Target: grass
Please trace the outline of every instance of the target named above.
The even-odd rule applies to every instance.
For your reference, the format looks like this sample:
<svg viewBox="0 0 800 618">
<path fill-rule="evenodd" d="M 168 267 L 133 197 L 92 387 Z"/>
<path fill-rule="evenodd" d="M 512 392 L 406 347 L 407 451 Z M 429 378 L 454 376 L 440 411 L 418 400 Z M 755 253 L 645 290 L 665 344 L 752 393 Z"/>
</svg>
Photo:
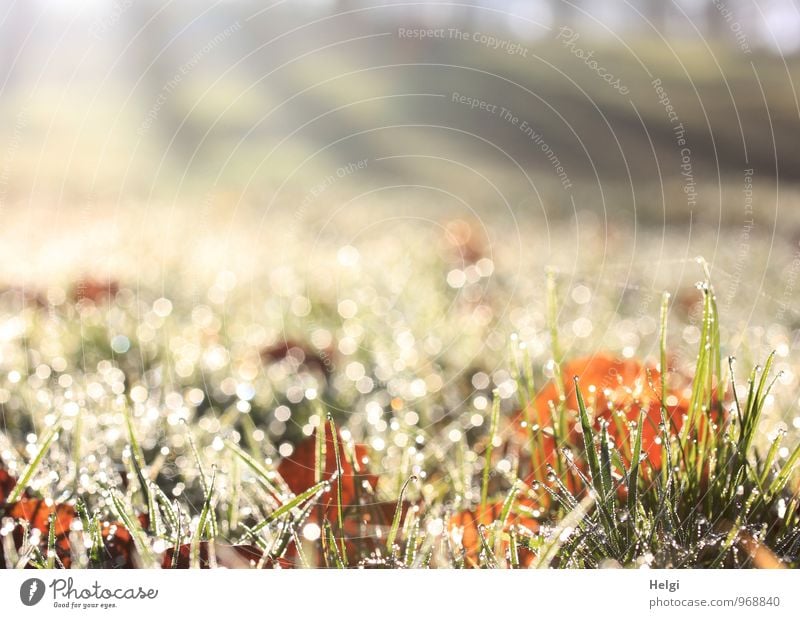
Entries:
<svg viewBox="0 0 800 618">
<path fill-rule="evenodd" d="M 220 310 L 175 297 L 168 316 L 152 312 L 153 302 L 121 290 L 114 296 L 16 310 L 12 293 L 0 298 L 7 310 L 4 320 L 24 319 L 26 335 L 5 342 L 1 466 L 18 482 L 0 505 L 0 545 L 5 566 L 116 566 L 108 525 L 127 531 L 132 566 L 177 566 L 183 547 L 190 566 L 226 566 L 227 545 L 254 547 L 249 566 L 403 568 L 799 567 L 798 440 L 776 416 L 781 358 L 771 353 L 742 380 L 732 358 L 726 362 L 723 348 L 733 340 L 708 277 L 699 287 L 695 353 L 677 366 L 670 353 L 670 296 L 663 295 L 655 336 L 656 362 L 641 360 L 647 371 L 632 381 L 621 374 L 606 382 L 572 371 L 573 345 L 563 334 L 568 294 L 557 271 L 549 271 L 538 316 L 541 336 L 509 337 L 495 367 L 476 354 L 470 362 L 435 350 L 422 360 L 426 333 L 436 332 L 434 307 L 455 303 L 449 290 L 429 294 L 423 325 L 405 323 L 418 298 L 387 317 L 369 316 L 314 297 L 312 315 L 281 314 L 293 343 L 282 348 L 283 335 L 267 337 L 232 304 Z M 344 291 L 366 308 L 363 282 L 356 276 Z M 47 499 L 43 523 L 24 510 L 41 498 Z M 54 504 L 73 511 L 65 532 L 58 526 Z M 332 334 L 339 341 L 358 336 L 357 348 L 331 349 Z M 131 349 L 115 353 L 107 341 L 125 335 Z M 609 390 L 622 392 L 599 406 L 598 397 Z M 473 340 L 489 339 L 497 321 Z M 298 468 L 283 468 L 282 461 L 295 458 Z M 291 322 L 312 324 L 305 334 Z"/>
</svg>

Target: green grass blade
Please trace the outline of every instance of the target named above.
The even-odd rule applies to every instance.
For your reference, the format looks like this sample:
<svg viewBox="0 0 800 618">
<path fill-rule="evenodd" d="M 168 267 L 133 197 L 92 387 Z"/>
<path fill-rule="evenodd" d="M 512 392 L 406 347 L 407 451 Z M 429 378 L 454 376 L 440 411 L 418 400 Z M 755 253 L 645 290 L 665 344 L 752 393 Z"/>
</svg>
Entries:
<svg viewBox="0 0 800 618">
<path fill-rule="evenodd" d="M 600 500 L 604 494 L 600 464 L 595 447 L 593 436 L 593 431 L 586 406 L 579 385 L 579 379 L 575 375 L 574 380 L 575 389 L 579 411 L 579 415 L 586 457 L 589 465 L 590 478 Z"/>
<path fill-rule="evenodd" d="M 403 499 L 408 486 L 412 481 L 416 481 L 418 477 L 411 475 L 404 483 L 399 493 L 397 502 L 389 534 L 387 537 L 386 548 L 389 553 L 392 554 L 394 550 L 394 546 L 399 528 L 402 514 Z"/>
<path fill-rule="evenodd" d="M 61 419 L 59 416 L 45 435 L 39 448 L 35 456 L 22 472 L 17 483 L 7 498 L 7 503 L 11 504 L 17 502 L 21 497 L 40 465 L 46 453 L 54 441 L 58 437 L 61 424 Z"/>
<path fill-rule="evenodd" d="M 639 417 L 637 425 L 636 436 L 632 453 L 630 467 L 628 473 L 628 488 L 627 507 L 629 515 L 632 524 L 635 529 L 638 506 L 638 476 L 641 463 L 641 454 L 644 417 L 644 409 L 640 409 Z"/>
<path fill-rule="evenodd" d="M 280 493 L 275 486 L 270 477 L 270 474 L 264 466 L 240 447 L 227 439 L 224 443 L 225 447 L 233 453 L 255 473 L 258 480 L 276 500 L 280 501 Z"/>
<path fill-rule="evenodd" d="M 56 536 L 55 532 L 56 526 L 56 512 L 51 512 L 48 519 L 48 538 L 46 560 L 47 568 L 51 569 L 55 567 L 56 559 Z"/>
<path fill-rule="evenodd" d="M 264 520 L 251 529 L 251 533 L 256 533 L 263 529 L 282 516 L 317 494 L 323 491 L 330 483 L 326 480 L 314 485 L 281 506 L 274 511 Z"/>
<path fill-rule="evenodd" d="M 147 536 L 143 530 L 138 520 L 127 508 L 117 491 L 111 489 L 110 494 L 112 505 L 117 514 L 129 532 L 140 555 L 146 567 L 156 565 L 157 561 L 147 540 Z"/>
<path fill-rule="evenodd" d="M 200 544 L 204 536 L 207 528 L 210 533 L 209 537 L 210 545 L 214 543 L 213 528 L 210 524 L 210 515 L 212 508 L 213 491 L 216 479 L 216 467 L 212 471 L 211 481 L 208 484 L 203 506 L 198 521 L 197 527 L 191 541 L 190 550 L 190 564 L 192 567 L 199 566 L 199 558 Z M 211 551 L 209 551 L 209 560 L 211 557 Z"/>
<path fill-rule="evenodd" d="M 343 481 L 342 476 L 343 472 L 339 445 L 338 432 L 334 422 L 333 418 L 329 413 L 328 418 L 328 422 L 332 437 L 336 467 L 336 475 L 337 515 L 337 521 L 340 538 L 340 546 L 341 553 L 346 561 L 346 553 L 344 535 L 342 485 Z"/>
<path fill-rule="evenodd" d="M 500 401 L 499 395 L 496 390 L 494 393 L 488 439 L 485 454 L 485 462 L 483 472 L 481 495 L 481 507 L 485 507 L 488 497 L 488 491 L 491 463 L 491 458 L 496 434 L 499 421 Z"/>
</svg>

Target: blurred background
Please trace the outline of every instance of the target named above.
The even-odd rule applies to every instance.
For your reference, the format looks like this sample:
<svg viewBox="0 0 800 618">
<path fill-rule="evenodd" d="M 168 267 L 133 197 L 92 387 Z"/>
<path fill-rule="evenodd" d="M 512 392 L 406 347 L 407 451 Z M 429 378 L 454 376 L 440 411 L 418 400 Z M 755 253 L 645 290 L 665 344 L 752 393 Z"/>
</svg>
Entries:
<svg viewBox="0 0 800 618">
<path fill-rule="evenodd" d="M 160 0 L 2 0 L 0 11 L 0 212 L 5 220 L 2 254 L 6 279 L 52 275 L 64 268 L 100 269 L 120 258 L 135 266 L 145 253 L 209 251 L 192 239 L 208 236 L 228 260 L 244 246 L 279 254 L 299 238 L 392 234 L 397 216 L 429 228 L 457 219 L 498 232 L 488 241 L 536 250 L 545 262 L 564 261 L 572 269 L 587 239 L 596 236 L 604 259 L 627 265 L 705 255 L 721 279 L 737 278 L 736 294 L 748 303 L 759 295 L 765 276 L 794 280 L 792 261 L 800 234 L 797 184 L 800 179 L 800 111 L 796 84 L 800 62 L 800 7 L 791 0 L 704 0 L 409 2 L 334 0 L 164 2 Z M 665 232 L 679 239 L 665 246 Z M 647 254 L 659 242 L 659 254 Z"/>
<path fill-rule="evenodd" d="M 598 203 L 604 195 L 609 211 L 682 221 L 692 214 L 714 220 L 738 208 L 724 189 L 732 182 L 733 196 L 740 194 L 744 169 L 751 167 L 764 202 L 779 189 L 788 198 L 800 176 L 797 88 L 800 10 L 792 0 L 661 0 L 607 1 L 361 2 L 328 0 L 163 2 L 154 0 L 3 0 L 0 17 L 0 94 L 3 208 L 45 201 L 59 206 L 159 199 L 181 201 L 231 193 L 251 204 L 263 201 L 279 190 L 286 207 L 344 164 L 369 158 L 369 174 L 359 175 L 364 185 L 435 184 L 443 190 L 465 189 L 487 209 L 498 209 L 497 194 L 481 174 L 493 180 L 516 212 L 560 216 L 572 210 L 570 200 Z M 535 129 L 562 164 L 572 189 L 566 192 L 551 160 L 527 134 L 500 116 L 451 101 L 455 92 L 505 108 Z M 685 130 L 697 192 L 696 205 L 681 195 L 681 158 L 671 123 L 652 81 L 659 79 Z M 428 38 L 401 33 L 413 29 L 444 29 Z"/>
</svg>

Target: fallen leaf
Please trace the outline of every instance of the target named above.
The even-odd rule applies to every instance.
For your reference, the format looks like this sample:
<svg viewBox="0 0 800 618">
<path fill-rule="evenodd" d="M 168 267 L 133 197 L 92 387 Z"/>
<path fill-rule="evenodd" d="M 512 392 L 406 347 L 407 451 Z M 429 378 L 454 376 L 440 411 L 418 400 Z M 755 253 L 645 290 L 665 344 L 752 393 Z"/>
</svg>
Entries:
<svg viewBox="0 0 800 618">
<path fill-rule="evenodd" d="M 333 370 L 333 359 L 335 352 L 335 348 L 330 346 L 324 349 L 316 350 L 292 340 L 284 340 L 261 350 L 260 355 L 263 363 L 269 363 L 278 362 L 286 360 L 292 362 L 295 368 L 305 367 L 311 369 L 315 369 L 327 377 Z"/>
<path fill-rule="evenodd" d="M 57 558 L 66 569 L 71 567 L 73 558 L 69 537 L 73 522 L 77 515 L 74 507 L 68 504 L 56 503 L 32 496 L 27 490 L 19 500 L 11 504 L 5 502 L 16 484 L 16 480 L 4 469 L 0 469 L 0 517 L 12 518 L 17 522 L 11 533 L 15 547 L 18 551 L 22 549 L 26 526 L 30 530 L 36 530 L 40 533 L 38 547 L 42 554 L 46 556 L 50 524 L 50 515 L 55 514 L 55 545 Z M 104 547 L 101 553 L 101 567 L 106 568 L 133 568 L 137 566 L 135 558 L 135 546 L 130 533 L 121 522 L 103 522 L 101 531 Z M 0 568 L 5 568 L 5 559 L 2 545 L 0 542 Z M 147 515 L 140 515 L 139 519 L 143 526 L 147 526 Z"/>
<path fill-rule="evenodd" d="M 313 486 L 315 482 L 316 448 L 316 429 L 313 434 L 302 440 L 297 446 L 291 456 L 284 458 L 278 466 L 277 470 L 294 494 L 299 494 Z M 364 481 L 372 490 L 377 486 L 378 476 L 367 473 L 366 468 L 368 452 L 366 445 L 355 445 L 354 450 L 354 460 L 352 464 L 345 452 L 346 446 L 338 435 L 339 454 L 341 463 L 342 508 L 355 504 L 358 495 L 367 491 L 363 486 Z M 331 480 L 337 472 L 337 466 L 334 441 L 329 424 L 325 422 L 325 459 L 322 479 Z M 337 517 L 337 481 L 333 481 L 329 492 L 319 500 L 326 506 L 327 518 L 334 522 Z"/>
<path fill-rule="evenodd" d="M 463 547 L 466 566 L 477 567 L 482 544 L 479 530 L 481 526 L 487 527 L 486 535 L 488 540 L 488 527 L 501 518 L 503 507 L 503 501 L 497 501 L 471 509 L 458 512 L 451 516 L 448 522 L 448 532 L 457 547 Z M 532 535 L 539 531 L 539 521 L 512 509 L 504 526 L 502 532 L 507 533 L 514 527 Z M 527 567 L 536 559 L 533 553 L 524 548 L 519 548 L 519 554 L 520 566 Z M 507 552 L 509 548 L 508 540 L 502 540 L 502 548 Z"/>
<path fill-rule="evenodd" d="M 4 503 L 16 484 L 16 479 L 9 475 L 6 469 L 0 468 L 0 506 Z"/>
<path fill-rule="evenodd" d="M 562 367 L 565 389 L 564 407 L 567 415 L 568 441 L 572 446 L 582 447 L 577 399 L 573 377 L 577 375 L 580 389 L 596 430 L 600 429 L 599 420 L 608 420 L 608 431 L 618 448 L 630 442 L 629 423 L 638 421 L 640 411 L 644 410 L 642 433 L 642 451 L 655 468 L 661 467 L 661 446 L 657 440 L 661 434 L 660 425 L 661 419 L 660 374 L 655 367 L 648 367 L 636 359 L 620 359 L 603 353 L 566 362 Z M 552 379 L 540 391 L 527 411 L 532 423 L 544 428 L 552 427 L 551 406 L 559 406 L 558 385 Z M 689 404 L 683 390 L 674 389 L 666 406 L 671 427 L 674 432 L 679 431 Z M 543 432 L 541 439 L 545 450 L 541 465 L 554 463 L 556 447 L 552 432 Z M 518 423 L 524 419 L 524 413 L 517 416 Z"/>
<path fill-rule="evenodd" d="M 89 277 L 86 277 L 77 281 L 72 291 L 72 297 L 75 303 L 86 299 L 95 303 L 111 299 L 119 292 L 119 282 L 112 280 L 101 280 Z"/>
</svg>

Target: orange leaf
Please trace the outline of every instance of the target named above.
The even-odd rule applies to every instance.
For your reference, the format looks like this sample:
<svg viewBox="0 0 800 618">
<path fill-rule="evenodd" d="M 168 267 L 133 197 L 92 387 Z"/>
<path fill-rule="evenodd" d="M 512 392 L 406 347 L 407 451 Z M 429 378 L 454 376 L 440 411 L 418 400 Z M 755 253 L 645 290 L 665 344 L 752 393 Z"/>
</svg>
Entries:
<svg viewBox="0 0 800 618">
<path fill-rule="evenodd" d="M 661 465 L 661 446 L 656 440 L 661 434 L 659 427 L 661 421 L 660 374 L 654 367 L 647 367 L 636 359 L 620 359 L 604 353 L 598 354 L 569 361 L 562 366 L 565 388 L 565 408 L 568 415 L 569 443 L 580 446 L 583 440 L 578 432 L 578 405 L 573 377 L 577 375 L 583 396 L 598 430 L 600 418 L 609 421 L 608 433 L 620 447 L 631 439 L 628 429 L 628 422 L 638 421 L 640 411 L 644 410 L 644 420 L 642 430 L 642 452 L 647 455 L 654 468 Z M 532 421 L 544 427 L 552 426 L 551 405 L 558 406 L 558 389 L 555 381 L 549 381 L 538 394 L 533 405 L 528 411 Z M 667 410 L 673 432 L 680 429 L 688 404 L 681 392 L 671 392 L 676 398 L 676 403 L 668 404 Z M 555 444 L 552 435 L 545 435 L 544 440 L 546 461 L 552 464 L 555 457 Z M 622 418 L 614 419 L 611 414 L 620 414 Z"/>
<path fill-rule="evenodd" d="M 289 487 L 295 494 L 299 494 L 313 486 L 315 481 L 316 447 L 316 431 L 298 444 L 292 455 L 283 459 L 277 469 Z M 346 507 L 355 503 L 359 492 L 363 492 L 361 484 L 364 480 L 373 489 L 377 486 L 378 477 L 366 472 L 365 460 L 367 456 L 367 447 L 363 445 L 355 445 L 355 461 L 351 463 L 345 453 L 343 441 L 338 436 L 339 452 L 342 470 L 342 506 Z M 329 425 L 325 423 L 325 459 L 322 478 L 329 480 L 335 476 L 337 466 L 334 441 Z M 327 505 L 327 517 L 333 521 L 336 517 L 336 489 L 334 483 L 330 494 L 323 497 L 322 502 Z"/>
<path fill-rule="evenodd" d="M 484 507 L 479 506 L 474 509 L 461 511 L 450 517 L 448 528 L 451 538 L 458 540 L 465 553 L 465 559 L 468 566 L 475 567 L 480 563 L 478 559 L 482 543 L 481 543 L 479 527 L 491 525 L 495 521 L 499 519 L 502 513 L 503 505 L 501 501 L 487 503 Z M 533 534 L 539 532 L 539 523 L 536 519 L 522 515 L 512 510 L 509 515 L 502 532 L 507 532 L 513 527 L 521 527 Z M 534 555 L 523 548 L 520 552 L 520 564 L 527 567 L 534 560 Z M 507 552 L 509 545 L 508 541 L 503 541 L 503 547 Z"/>
<path fill-rule="evenodd" d="M 6 470 L 0 468 L 0 506 L 4 503 L 16 484 L 16 480 L 8 474 Z"/>
</svg>

